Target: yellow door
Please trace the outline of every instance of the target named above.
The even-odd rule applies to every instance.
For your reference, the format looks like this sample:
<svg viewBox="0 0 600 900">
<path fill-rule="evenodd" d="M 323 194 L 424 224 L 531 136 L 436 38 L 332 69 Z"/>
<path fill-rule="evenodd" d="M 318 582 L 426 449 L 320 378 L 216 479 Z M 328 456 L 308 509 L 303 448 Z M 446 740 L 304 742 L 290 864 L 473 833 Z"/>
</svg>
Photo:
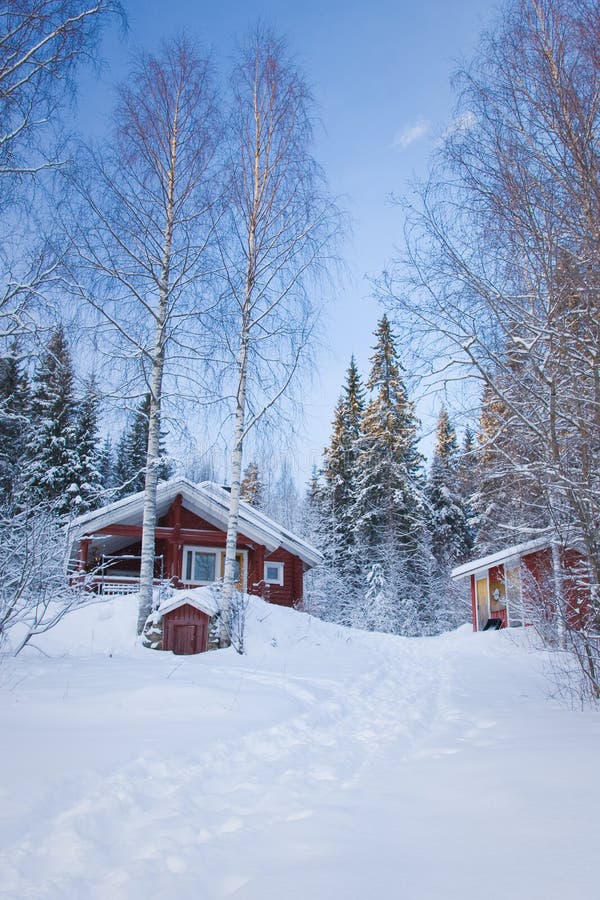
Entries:
<svg viewBox="0 0 600 900">
<path fill-rule="evenodd" d="M 488 587 L 487 575 L 476 579 L 477 620 L 477 624 L 478 630 L 483 630 L 489 618 Z"/>
<path fill-rule="evenodd" d="M 237 553 L 235 563 L 235 576 L 236 580 L 235 585 L 238 591 L 243 591 L 243 578 L 244 574 L 243 570 L 244 560 L 244 555 L 241 553 Z M 221 558 L 221 578 L 224 578 L 225 560 L 225 553 L 222 553 Z"/>
</svg>

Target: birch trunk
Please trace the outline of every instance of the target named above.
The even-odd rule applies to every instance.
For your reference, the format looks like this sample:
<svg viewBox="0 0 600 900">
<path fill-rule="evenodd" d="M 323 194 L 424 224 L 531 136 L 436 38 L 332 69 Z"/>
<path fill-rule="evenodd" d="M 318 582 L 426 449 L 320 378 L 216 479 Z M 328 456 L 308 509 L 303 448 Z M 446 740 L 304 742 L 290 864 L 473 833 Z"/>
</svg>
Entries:
<svg viewBox="0 0 600 900">
<path fill-rule="evenodd" d="M 103 319 L 119 351 L 110 357 L 126 361 L 127 369 L 115 374 L 124 375 L 129 386 L 131 375 L 142 375 L 149 396 L 147 438 L 144 462 L 144 491 L 138 632 L 152 608 L 155 553 L 156 498 L 160 469 L 161 429 L 167 373 L 186 383 L 185 401 L 205 391 L 202 348 L 206 327 L 204 315 L 215 302 L 211 292 L 200 287 L 212 267 L 208 264 L 217 218 L 212 211 L 222 191 L 216 153 L 222 134 L 220 109 L 212 78 L 210 62 L 199 53 L 195 43 L 182 36 L 173 41 L 165 41 L 158 56 L 140 52 L 120 90 L 110 140 L 89 151 L 73 175 L 75 201 L 71 241 L 76 258 L 73 268 L 73 288 Z M 183 340 L 177 354 L 168 351 L 177 329 Z"/>
<path fill-rule="evenodd" d="M 245 426 L 247 372 L 250 337 L 250 325 L 251 303 L 254 278 L 255 242 L 255 230 L 253 217 L 249 238 L 249 257 L 246 278 L 239 351 L 237 363 L 238 383 L 236 395 L 235 428 L 231 459 L 230 495 L 228 518 L 224 572 L 221 600 L 221 626 L 220 643 L 222 647 L 230 645 L 232 632 L 233 599 L 235 590 L 235 567 L 238 531 L 243 455 L 243 445 Z M 238 630 L 238 652 L 243 653 L 243 625 Z"/>
<path fill-rule="evenodd" d="M 174 218 L 174 200 L 177 147 L 177 134 L 178 104 L 175 105 L 172 133 L 170 144 L 170 164 L 168 174 L 166 212 L 161 272 L 159 286 L 154 347 L 152 358 L 148 436 L 145 477 L 140 570 L 140 594 L 137 631 L 140 635 L 153 607 L 153 588 L 155 553 L 156 505 L 160 449 L 162 386 L 164 373 L 167 313 L 170 288 L 170 268 Z"/>
<path fill-rule="evenodd" d="M 250 339 L 253 292 L 255 283 L 257 254 L 256 237 L 262 187 L 268 175 L 268 166 L 261 172 L 262 125 L 258 92 L 258 71 L 255 75 L 252 100 L 253 104 L 254 139 L 253 155 L 251 204 L 247 230 L 246 266 L 243 303 L 241 312 L 240 341 L 237 363 L 238 381 L 236 395 L 235 428 L 231 459 L 230 497 L 223 582 L 221 600 L 221 627 L 220 646 L 230 646 L 232 635 L 233 600 L 235 589 L 235 567 L 238 531 L 246 408 L 246 393 L 248 358 Z M 238 630 L 237 652 L 243 653 L 243 624 Z"/>
<path fill-rule="evenodd" d="M 245 423 L 247 364 L 249 335 L 247 327 L 242 334 L 238 364 L 238 388 L 236 398 L 235 429 L 231 461 L 230 501 L 229 506 L 224 573 L 222 592 L 221 629 L 220 642 L 221 646 L 230 646 L 232 633 L 233 598 L 235 591 L 235 567 L 238 531 L 242 468 L 244 427 Z M 243 654 L 243 627 L 238 630 L 237 651 Z"/>
<path fill-rule="evenodd" d="M 236 347 L 234 428 L 230 474 L 230 496 L 222 600 L 221 644 L 235 642 L 237 651 L 243 652 L 243 619 L 237 620 L 234 638 L 231 632 L 244 440 L 250 429 L 277 403 L 289 386 L 311 328 L 313 313 L 304 288 L 308 273 L 318 269 L 320 255 L 332 235 L 329 221 L 334 222 L 334 208 L 321 194 L 320 174 L 309 152 L 312 130 L 307 108 L 311 100 L 308 89 L 287 54 L 283 43 L 266 30 L 258 27 L 251 35 L 233 76 L 234 110 L 232 121 L 236 141 L 232 143 L 230 200 L 231 242 L 224 242 L 223 259 L 232 299 L 235 304 L 239 330 L 227 340 Z"/>
<path fill-rule="evenodd" d="M 564 601 L 561 553 L 560 541 L 557 534 L 552 537 L 551 548 L 552 570 L 553 589 L 555 608 L 557 641 L 562 649 L 566 646 L 566 630 L 567 626 L 566 615 L 567 614 L 566 605 Z"/>
</svg>

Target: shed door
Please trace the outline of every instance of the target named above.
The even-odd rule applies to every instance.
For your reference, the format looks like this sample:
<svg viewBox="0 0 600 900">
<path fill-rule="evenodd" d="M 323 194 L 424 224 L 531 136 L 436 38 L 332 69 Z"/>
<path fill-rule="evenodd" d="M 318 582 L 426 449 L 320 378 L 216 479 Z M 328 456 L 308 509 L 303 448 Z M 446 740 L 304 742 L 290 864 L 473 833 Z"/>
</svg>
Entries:
<svg viewBox="0 0 600 900">
<path fill-rule="evenodd" d="M 197 626 L 193 624 L 181 624 L 175 623 L 173 626 L 173 653 L 181 655 L 193 654 L 199 651 L 196 646 L 197 640 Z"/>
<path fill-rule="evenodd" d="M 477 618 L 477 624 L 478 630 L 483 630 L 489 618 L 488 603 L 488 582 L 487 575 L 476 579 Z"/>
</svg>

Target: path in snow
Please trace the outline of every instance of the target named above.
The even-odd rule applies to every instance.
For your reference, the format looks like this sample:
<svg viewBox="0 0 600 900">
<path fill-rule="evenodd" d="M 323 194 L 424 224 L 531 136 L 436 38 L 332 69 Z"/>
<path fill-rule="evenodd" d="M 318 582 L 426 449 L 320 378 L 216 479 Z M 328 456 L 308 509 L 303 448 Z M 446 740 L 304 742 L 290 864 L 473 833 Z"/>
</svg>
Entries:
<svg viewBox="0 0 600 900">
<path fill-rule="evenodd" d="M 593 811 L 598 799 L 582 793 L 583 780 L 572 778 L 573 761 L 593 772 L 599 732 L 596 717 L 572 714 L 544 701 L 532 658 L 502 635 L 453 635 L 443 639 L 409 640 L 344 632 L 320 625 L 303 645 L 286 633 L 280 645 L 241 660 L 224 653 L 177 662 L 163 654 L 125 659 L 21 663 L 27 680 L 14 688 L 2 716 L 15 735 L 33 713 L 30 740 L 35 740 L 35 712 L 49 709 L 55 731 L 42 721 L 37 747 L 28 749 L 14 786 L 22 788 L 21 813 L 8 784 L 4 837 L 6 862 L 0 868 L 0 896 L 14 898 L 124 898 L 167 898 L 260 900 L 352 900 L 365 897 L 446 900 L 470 898 L 597 898 L 589 855 L 597 825 Z M 46 778 L 40 732 L 50 733 Z"/>
</svg>

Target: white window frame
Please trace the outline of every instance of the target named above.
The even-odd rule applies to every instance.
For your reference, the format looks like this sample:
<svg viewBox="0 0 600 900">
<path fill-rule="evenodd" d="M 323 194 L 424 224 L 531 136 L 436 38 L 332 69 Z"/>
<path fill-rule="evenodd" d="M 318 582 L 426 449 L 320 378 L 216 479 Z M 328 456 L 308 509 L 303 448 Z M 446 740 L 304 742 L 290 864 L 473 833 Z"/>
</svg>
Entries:
<svg viewBox="0 0 600 900">
<path fill-rule="evenodd" d="M 205 546 L 189 545 L 184 545 L 183 550 L 181 579 L 184 584 L 191 584 L 204 586 L 217 583 L 221 581 L 221 570 L 226 552 L 225 548 Z M 196 581 L 192 578 L 188 579 L 186 576 L 187 556 L 188 552 L 195 552 L 211 554 L 215 556 L 215 580 L 211 582 L 209 581 Z M 240 555 L 242 559 L 241 583 L 242 591 L 246 592 L 247 588 L 248 560 L 248 551 L 237 549 L 235 555 Z M 192 560 L 192 576 L 193 574 L 193 558 Z"/>
<path fill-rule="evenodd" d="M 284 584 L 284 562 L 276 561 L 270 561 L 266 560 L 264 564 L 264 580 L 265 584 L 283 586 Z M 278 571 L 278 575 L 277 580 L 272 580 L 267 578 L 267 571 L 268 567 L 277 567 Z"/>
</svg>

